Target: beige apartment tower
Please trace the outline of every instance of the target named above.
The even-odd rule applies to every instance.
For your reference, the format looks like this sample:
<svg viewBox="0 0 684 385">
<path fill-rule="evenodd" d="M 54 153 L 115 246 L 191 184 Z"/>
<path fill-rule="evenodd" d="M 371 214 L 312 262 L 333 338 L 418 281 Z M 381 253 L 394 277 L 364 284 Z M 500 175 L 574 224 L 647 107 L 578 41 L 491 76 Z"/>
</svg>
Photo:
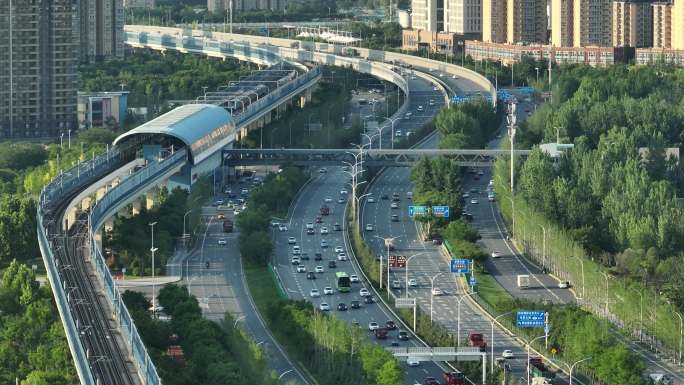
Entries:
<svg viewBox="0 0 684 385">
<path fill-rule="evenodd" d="M 551 45 L 557 47 L 569 47 L 573 46 L 573 0 L 551 0 Z"/>
<path fill-rule="evenodd" d="M 672 4 L 663 2 L 661 3 L 652 3 L 652 18 L 653 22 L 652 27 L 652 31 L 653 37 L 652 46 L 656 48 L 671 48 L 672 28 L 672 17 L 671 19 Z"/>
<path fill-rule="evenodd" d="M 639 3 L 620 1 L 614 1 L 612 13 L 612 44 L 616 47 L 646 47 L 651 46 L 653 38 L 653 29 L 652 8 L 650 3 Z"/>
<path fill-rule="evenodd" d="M 412 0 L 411 4 L 412 14 L 412 25 L 413 29 L 423 30 L 435 32 L 444 30 L 444 0 Z"/>
<path fill-rule="evenodd" d="M 507 40 L 507 26 L 506 22 L 507 14 L 506 8 L 507 4 L 507 0 L 482 0 L 482 11 L 483 15 L 482 20 L 482 41 L 490 43 L 505 43 Z"/>
<path fill-rule="evenodd" d="M 671 48 L 677 50 L 684 50 L 684 0 L 674 0 L 671 10 Z"/>
<path fill-rule="evenodd" d="M 480 0 L 444 0 L 444 13 L 445 17 L 444 31 L 454 33 L 461 35 L 478 35 L 482 32 L 481 17 L 481 4 Z"/>
<path fill-rule="evenodd" d="M 573 0 L 573 46 L 578 47 L 592 46 L 609 47 L 612 45 L 612 0 Z"/>
<path fill-rule="evenodd" d="M 546 43 L 547 26 L 546 9 L 546 1 L 538 0 L 507 0 L 506 12 L 507 14 L 507 44 L 528 43 Z"/>
</svg>

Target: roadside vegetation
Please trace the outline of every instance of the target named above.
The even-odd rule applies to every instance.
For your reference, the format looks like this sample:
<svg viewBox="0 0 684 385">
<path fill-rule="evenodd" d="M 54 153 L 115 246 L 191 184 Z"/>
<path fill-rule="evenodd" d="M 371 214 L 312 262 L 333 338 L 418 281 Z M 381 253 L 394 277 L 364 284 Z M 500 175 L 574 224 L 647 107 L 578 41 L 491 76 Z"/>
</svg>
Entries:
<svg viewBox="0 0 684 385">
<path fill-rule="evenodd" d="M 684 277 L 684 227 L 681 218 L 684 211 L 680 199 L 684 185 L 684 169 L 678 158 L 667 155 L 666 148 L 681 147 L 681 100 L 684 81 L 680 69 L 663 65 L 645 66 L 616 66 L 600 69 L 578 66 L 565 67 L 555 82 L 552 102 L 543 106 L 519 128 L 519 143 L 524 147 L 555 141 L 557 134 L 562 142 L 574 144 L 574 148 L 555 161 L 535 148 L 524 164 L 518 162 L 515 199 L 516 239 L 530 254 L 541 260 L 542 226 L 546 228 L 546 260 L 550 269 L 571 282 L 576 292 L 585 297 L 585 305 L 600 315 L 609 317 L 630 330 L 633 339 L 643 327 L 652 346 L 652 335 L 677 353 L 679 346 L 679 319 L 674 311 L 684 311 L 684 290 L 680 282 Z M 504 217 L 510 222 L 512 218 L 507 163 L 503 159 L 496 164 L 496 187 Z M 640 319 L 640 311 L 642 306 L 655 316 Z"/>
<path fill-rule="evenodd" d="M 248 208 L 238 216 L 239 240 L 248 286 L 261 315 L 265 318 L 268 327 L 294 360 L 321 384 L 354 384 L 365 383 L 383 385 L 398 385 L 404 383 L 404 374 L 396 359 L 381 347 L 371 343 L 362 329 L 316 310 L 309 302 L 288 300 L 277 286 L 270 261 L 273 249 L 269 227 L 271 217 L 285 217 L 290 204 L 309 176 L 300 169 L 291 167 L 267 176 L 263 185 L 254 190 L 248 201 Z"/>
<path fill-rule="evenodd" d="M 203 318 L 197 298 L 189 294 L 186 286 L 168 285 L 160 290 L 158 296 L 159 303 L 172 320 L 166 321 L 152 318 L 148 310 L 151 305 L 144 295 L 138 292 L 126 291 L 122 296 L 147 349 L 164 384 L 174 385 L 217 384 L 276 384 L 277 380 L 268 369 L 266 358 L 263 352 L 242 328 L 234 327 L 234 319 L 227 312 L 223 322 L 217 323 Z"/>
</svg>

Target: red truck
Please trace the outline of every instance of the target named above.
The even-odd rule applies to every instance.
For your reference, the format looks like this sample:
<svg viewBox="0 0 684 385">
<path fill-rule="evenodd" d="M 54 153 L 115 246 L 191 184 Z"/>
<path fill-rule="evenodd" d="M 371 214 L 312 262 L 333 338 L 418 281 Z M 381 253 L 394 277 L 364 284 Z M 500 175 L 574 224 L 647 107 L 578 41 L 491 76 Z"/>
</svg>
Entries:
<svg viewBox="0 0 684 385">
<path fill-rule="evenodd" d="M 330 208 L 327 206 L 325 205 L 320 208 L 320 214 L 324 216 L 325 216 L 329 215 L 330 211 Z"/>
<path fill-rule="evenodd" d="M 470 333 L 468 338 L 468 342 L 469 346 L 474 347 L 479 347 L 480 352 L 485 352 L 487 347 L 487 344 L 482 333 Z"/>
<path fill-rule="evenodd" d="M 443 375 L 443 381 L 444 379 L 446 385 L 464 385 L 465 383 L 465 377 L 463 373 L 457 372 L 444 372 Z"/>
<path fill-rule="evenodd" d="M 225 220 L 223 223 L 223 231 L 226 233 L 232 233 L 233 231 L 233 227 L 234 225 L 232 220 Z"/>
<path fill-rule="evenodd" d="M 376 339 L 386 339 L 388 334 L 388 329 L 386 328 L 378 328 L 374 330 L 374 332 Z"/>
</svg>

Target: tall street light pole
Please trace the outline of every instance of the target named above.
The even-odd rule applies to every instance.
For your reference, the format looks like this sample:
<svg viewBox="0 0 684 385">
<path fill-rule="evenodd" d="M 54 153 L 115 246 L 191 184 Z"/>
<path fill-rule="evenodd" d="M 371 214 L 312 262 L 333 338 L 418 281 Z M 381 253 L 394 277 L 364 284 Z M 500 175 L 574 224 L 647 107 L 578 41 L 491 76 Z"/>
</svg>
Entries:
<svg viewBox="0 0 684 385">
<path fill-rule="evenodd" d="M 578 364 L 592 359 L 592 357 L 590 356 L 573 363 L 570 367 L 569 376 L 569 385 L 572 385 L 573 381 L 572 373 L 573 373 L 575 366 L 578 365 Z"/>
<path fill-rule="evenodd" d="M 643 339 L 643 311 L 643 293 L 635 288 L 630 288 L 637 293 L 640 297 L 640 317 L 639 338 L 640 343 Z"/>
<path fill-rule="evenodd" d="M 490 321 L 491 325 L 491 337 L 490 341 L 491 345 L 491 373 L 494 373 L 494 360 L 495 362 L 494 353 L 494 325 L 495 321 L 502 317 L 509 315 L 514 313 L 514 311 L 511 311 L 506 313 L 498 315 L 494 319 Z"/>
<path fill-rule="evenodd" d="M 512 215 L 514 219 L 514 171 L 515 167 L 514 156 L 514 148 L 516 129 L 516 104 L 512 103 L 510 108 L 508 121 L 509 125 L 509 135 L 511 147 L 510 156 L 511 167 L 510 168 L 510 185 L 511 195 Z M 515 223 L 513 219 L 512 233 L 515 237 Z"/>
<path fill-rule="evenodd" d="M 399 238 L 398 236 L 392 237 L 385 237 L 377 236 L 376 234 L 375 238 L 382 239 L 384 243 L 387 250 L 387 257 L 386 261 L 387 265 L 389 262 L 390 242 L 387 241 L 392 241 L 395 239 Z M 382 255 L 380 255 L 380 264 L 379 281 L 380 289 L 382 289 L 383 281 L 383 268 Z M 389 268 L 388 266 L 387 279 L 387 289 L 389 293 Z"/>
<path fill-rule="evenodd" d="M 586 298 L 585 297 L 585 280 L 584 269 L 583 260 L 582 258 L 575 255 L 573 257 L 579 260 L 580 264 L 581 264 L 582 282 L 582 299 Z"/>
<path fill-rule="evenodd" d="M 444 274 L 447 272 L 439 272 L 434 276 L 430 278 L 431 282 L 430 303 L 430 322 L 432 326 L 433 320 L 433 312 L 434 286 L 434 282 L 437 277 L 442 274 Z"/>
<path fill-rule="evenodd" d="M 184 214 L 183 221 L 183 237 L 184 239 L 189 236 L 188 235 L 186 231 L 186 219 L 187 215 L 191 213 L 192 211 L 192 209 L 190 209 Z"/>
<path fill-rule="evenodd" d="M 156 318 L 156 311 L 155 300 L 156 294 L 155 289 L 156 289 L 154 280 L 155 276 L 155 252 L 159 249 L 154 247 L 154 227 L 158 222 L 152 222 L 148 224 L 151 228 L 151 248 L 150 248 L 152 259 L 152 308 L 153 318 Z"/>
<path fill-rule="evenodd" d="M 530 362 L 530 345 L 535 341 L 544 338 L 546 338 L 546 334 L 541 336 L 534 338 L 527 343 L 527 385 L 530 385 L 530 372 L 529 368 Z"/>
<path fill-rule="evenodd" d="M 547 269 L 546 258 L 546 229 L 544 225 L 538 224 L 538 225 L 543 231 L 543 242 L 542 261 L 542 268 L 543 270 Z"/>
<path fill-rule="evenodd" d="M 408 287 L 409 289 L 408 280 L 408 273 L 409 263 L 412 258 L 422 255 L 427 254 L 427 252 L 422 252 L 417 254 L 412 255 L 406 260 L 405 273 L 405 297 L 408 298 Z"/>
</svg>

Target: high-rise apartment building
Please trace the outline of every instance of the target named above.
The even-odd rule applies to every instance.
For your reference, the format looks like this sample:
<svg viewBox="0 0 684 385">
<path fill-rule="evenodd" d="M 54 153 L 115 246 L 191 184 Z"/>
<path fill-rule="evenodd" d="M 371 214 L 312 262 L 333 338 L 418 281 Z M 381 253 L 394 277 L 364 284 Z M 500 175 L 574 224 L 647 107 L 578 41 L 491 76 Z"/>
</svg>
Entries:
<svg viewBox="0 0 684 385">
<path fill-rule="evenodd" d="M 591 46 L 608 47 L 612 45 L 612 0 L 573 0 L 573 46 L 578 47 Z"/>
<path fill-rule="evenodd" d="M 573 46 L 573 0 L 551 0 L 551 45 L 557 47 L 568 47 Z"/>
<path fill-rule="evenodd" d="M 521 43 L 546 43 L 547 28 L 546 1 L 538 0 L 507 0 L 506 12 L 507 16 L 506 29 L 507 27 L 507 43 L 512 44 Z"/>
<path fill-rule="evenodd" d="M 156 0 L 123 0 L 123 4 L 124 8 L 154 8 L 156 4 Z"/>
<path fill-rule="evenodd" d="M 684 50 L 684 0 L 674 0 L 671 10 L 671 48 L 677 50 Z"/>
<path fill-rule="evenodd" d="M 671 20 L 672 3 L 652 3 L 652 16 L 653 22 L 652 27 L 653 37 L 652 46 L 658 48 L 671 48 L 672 28 L 672 18 Z"/>
<path fill-rule="evenodd" d="M 507 0 L 482 0 L 482 39 L 484 42 L 495 43 L 505 43 L 507 40 Z"/>
<path fill-rule="evenodd" d="M 482 30 L 481 0 L 445 0 L 445 10 L 444 31 L 458 34 L 460 35 L 479 36 Z"/>
<path fill-rule="evenodd" d="M 652 8 L 650 3 L 640 3 L 620 1 L 613 1 L 612 20 L 613 27 L 612 36 L 612 44 L 616 47 L 622 47 L 626 46 L 633 47 L 642 47 L 651 46 L 653 39 L 653 29 Z"/>
<path fill-rule="evenodd" d="M 123 5 L 122 0 L 79 0 L 78 13 L 80 30 L 79 37 L 80 43 L 79 47 L 80 61 L 90 63 L 119 58 L 123 58 L 124 54 L 124 34 L 123 30 L 124 20 Z"/>
<path fill-rule="evenodd" d="M 444 4 L 445 0 L 412 0 L 412 25 L 414 29 L 430 31 L 435 32 L 444 30 L 444 21 L 445 13 Z"/>
<path fill-rule="evenodd" d="M 60 131 L 76 128 L 77 65 L 78 57 L 78 29 L 76 25 L 75 8 L 72 0 L 38 0 L 32 1 L 0 0 L 0 84 L 4 84 L 0 89 L 0 138 L 57 136 Z"/>
</svg>

